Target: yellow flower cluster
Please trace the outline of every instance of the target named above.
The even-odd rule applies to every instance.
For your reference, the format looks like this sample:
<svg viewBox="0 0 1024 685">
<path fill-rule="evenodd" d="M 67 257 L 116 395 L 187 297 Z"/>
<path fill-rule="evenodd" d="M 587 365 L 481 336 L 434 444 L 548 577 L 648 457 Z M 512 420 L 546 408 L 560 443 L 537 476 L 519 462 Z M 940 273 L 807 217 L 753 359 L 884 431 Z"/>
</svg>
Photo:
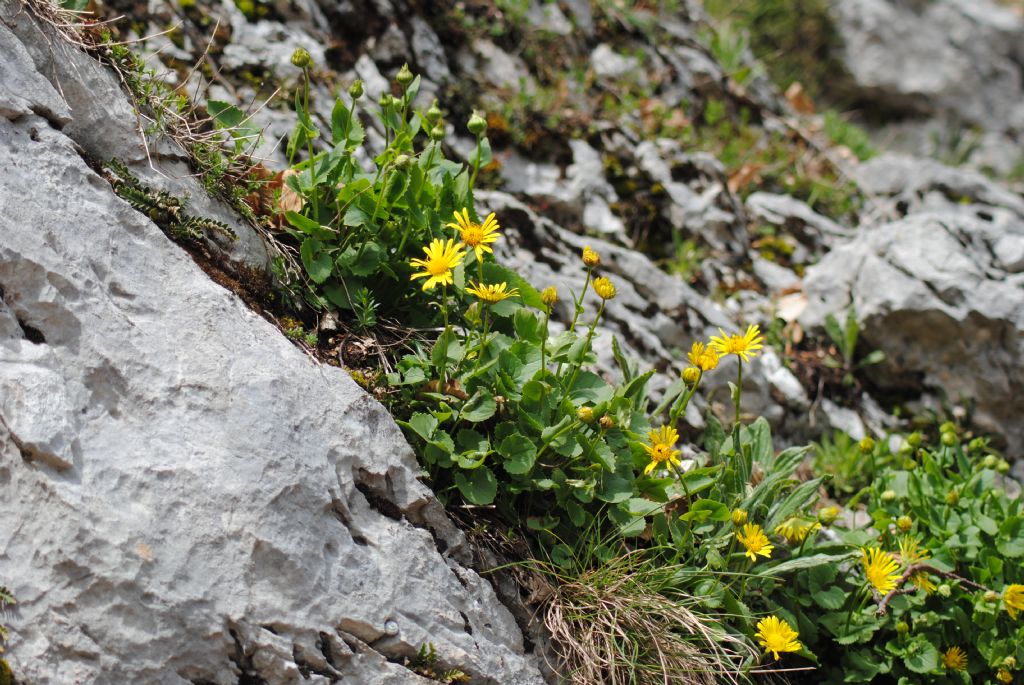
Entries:
<svg viewBox="0 0 1024 685">
<path fill-rule="evenodd" d="M 490 245 L 500 237 L 498 222 L 494 213 L 489 214 L 482 224 L 477 224 L 470 219 L 467 207 L 460 211 L 454 211 L 455 222 L 448 223 L 446 227 L 455 229 L 459 236 L 460 242 L 450 239 L 434 239 L 428 246 L 424 247 L 425 258 L 411 260 L 410 265 L 415 269 L 422 269 L 410 275 L 411 280 L 426 278 L 422 290 L 428 291 L 439 285 L 445 286 L 454 284 L 453 271 L 461 264 L 467 253 L 467 248 L 473 250 L 478 261 L 482 261 L 484 253 L 494 253 Z M 499 286 L 478 284 L 466 290 L 486 302 L 497 302 L 517 294 L 517 289 L 506 290 L 507 284 L 503 283 Z"/>
</svg>

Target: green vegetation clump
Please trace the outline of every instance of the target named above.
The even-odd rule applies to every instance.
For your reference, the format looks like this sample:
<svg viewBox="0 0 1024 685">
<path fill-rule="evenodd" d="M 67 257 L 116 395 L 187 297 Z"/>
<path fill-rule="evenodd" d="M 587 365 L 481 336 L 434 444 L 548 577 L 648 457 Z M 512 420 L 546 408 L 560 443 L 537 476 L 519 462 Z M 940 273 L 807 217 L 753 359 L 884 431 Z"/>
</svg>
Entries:
<svg viewBox="0 0 1024 685">
<path fill-rule="evenodd" d="M 13 673 L 7 661 L 3 657 L 10 633 L 3 621 L 4 617 L 3 613 L 6 608 L 16 604 L 13 594 L 8 588 L 0 585 L 0 685 L 12 685 L 13 681 Z"/>
</svg>

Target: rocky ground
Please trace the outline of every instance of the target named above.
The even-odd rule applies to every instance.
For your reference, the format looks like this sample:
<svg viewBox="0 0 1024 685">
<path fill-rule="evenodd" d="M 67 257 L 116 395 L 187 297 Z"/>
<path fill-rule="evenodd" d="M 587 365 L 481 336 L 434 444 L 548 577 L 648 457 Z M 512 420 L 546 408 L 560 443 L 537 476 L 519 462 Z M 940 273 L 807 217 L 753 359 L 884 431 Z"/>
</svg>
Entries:
<svg viewBox="0 0 1024 685">
<path fill-rule="evenodd" d="M 486 112 L 495 153 L 476 200 L 508 229 L 499 252 L 535 284 L 569 287 L 582 245 L 598 248 L 620 287 L 597 342 L 607 363 L 615 334 L 628 354 L 659 370 L 656 393 L 674 379 L 690 341 L 747 322 L 761 322 L 772 344 L 744 378 L 748 411 L 768 417 L 780 442 L 792 445 L 841 428 L 854 437 L 881 436 L 910 416 L 952 417 L 993 436 L 1011 458 L 1024 453 L 1024 198 L 1020 193 L 1024 122 L 1024 20 L 1020 8 L 979 0 L 832 2 L 827 16 L 836 33 L 837 97 L 854 103 L 872 138 L 865 142 L 812 109 L 828 107 L 774 82 L 754 52 L 692 0 L 664 3 L 560 2 L 279 1 L 117 0 L 89 6 L 113 23 L 115 39 L 155 36 L 137 46 L 151 66 L 197 101 L 224 100 L 246 108 L 265 135 L 255 154 L 273 171 L 287 166 L 283 143 L 295 119 L 289 105 L 300 72 L 288 61 L 296 46 L 309 50 L 318 68 L 312 105 L 327 129 L 335 95 L 358 77 L 375 100 L 405 62 L 423 77 L 422 103 L 438 98 L 451 128 L 452 154 L 467 156 L 474 145 L 463 124 L 473 108 Z M 415 459 L 390 416 L 340 369 L 318 363 L 245 305 L 275 318 L 264 298 L 274 243 L 192 176 L 189 156 L 172 138 L 152 133 L 143 145 L 140 120 L 114 73 L 66 41 L 19 0 L 0 0 L 0 161 L 0 513 L 0 577 L 19 597 L 11 664 L 25 683 L 426 682 L 406 667 L 421 645 L 433 642 L 445 663 L 480 683 L 541 683 L 544 661 L 488 584 L 472 570 L 465 540 L 417 476 Z M 189 199 L 189 212 L 229 224 L 240 240 L 217 237 L 190 256 L 113 193 L 100 165 L 113 157 L 152 186 Z M 862 328 L 855 361 L 881 349 L 886 361 L 860 368 L 852 385 L 824 360 L 839 354 L 824 330 L 828 314 L 844 319 L 852 305 Z M 707 408 L 728 416 L 728 388 L 711 386 L 686 418 L 696 432 Z M 934 132 L 968 132 L 972 144 L 941 145 Z M 322 336 L 319 356 L 337 356 Z"/>
</svg>

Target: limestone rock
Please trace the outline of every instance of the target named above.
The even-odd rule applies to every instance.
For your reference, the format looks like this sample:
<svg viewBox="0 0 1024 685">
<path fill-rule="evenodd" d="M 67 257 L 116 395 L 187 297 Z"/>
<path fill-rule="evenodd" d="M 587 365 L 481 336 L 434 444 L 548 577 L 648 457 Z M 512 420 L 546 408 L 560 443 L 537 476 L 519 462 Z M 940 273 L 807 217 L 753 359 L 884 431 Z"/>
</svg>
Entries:
<svg viewBox="0 0 1024 685">
<path fill-rule="evenodd" d="M 153 224 L 122 201 L 83 160 L 80 147 L 60 129 L 62 120 L 38 116 L 62 110 L 41 72 L 19 55 L 0 72 L 0 95 L 18 85 L 19 99 L 5 98 L 0 134 L 0 390 L 0 568 L 20 603 L 8 621 L 14 636 L 7 657 L 24 682 L 141 683 L 423 683 L 401 664 L 427 642 L 435 644 L 442 666 L 463 669 L 475 683 L 541 684 L 540 673 L 524 650 L 518 626 L 485 581 L 459 563 L 466 553 L 462 537 L 419 477 L 414 456 L 388 413 L 338 369 L 319 366 L 209 277 Z M 64 49 L 21 27 L 26 52 Z M 4 12 L 0 39 L 10 46 L 18 33 Z"/>
</svg>

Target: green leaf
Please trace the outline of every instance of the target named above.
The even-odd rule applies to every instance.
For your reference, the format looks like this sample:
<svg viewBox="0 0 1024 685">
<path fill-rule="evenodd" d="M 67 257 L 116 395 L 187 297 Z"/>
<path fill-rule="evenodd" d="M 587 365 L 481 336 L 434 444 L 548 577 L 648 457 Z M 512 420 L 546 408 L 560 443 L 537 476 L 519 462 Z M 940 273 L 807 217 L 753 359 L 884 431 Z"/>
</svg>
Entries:
<svg viewBox="0 0 1024 685">
<path fill-rule="evenodd" d="M 513 319 L 513 324 L 517 335 L 521 340 L 538 345 L 542 343 L 543 334 L 541 324 L 539 318 L 531 311 L 524 307 L 520 307 L 514 312 Z"/>
<path fill-rule="evenodd" d="M 903 662 L 910 671 L 920 674 L 927 674 L 937 669 L 939 664 L 939 653 L 935 646 L 928 642 L 926 638 L 920 637 L 913 639 L 906 649 L 906 655 Z"/>
<path fill-rule="evenodd" d="M 828 589 L 816 591 L 811 594 L 812 599 L 820 606 L 825 609 L 832 610 L 839 610 L 843 605 L 846 598 L 846 593 L 839 587 L 833 586 Z"/>
<path fill-rule="evenodd" d="M 293 211 L 287 211 L 284 216 L 291 225 L 310 236 L 323 241 L 333 241 L 336 237 L 334 232 L 327 228 L 322 226 L 314 220 Z"/>
<path fill-rule="evenodd" d="M 368 276 L 377 272 L 386 258 L 386 251 L 378 242 L 365 242 L 361 247 L 347 247 L 337 260 L 339 267 L 357 276 Z"/>
<path fill-rule="evenodd" d="M 478 505 L 488 505 L 493 502 L 497 492 L 497 479 L 489 467 L 484 466 L 468 472 L 468 476 L 463 472 L 456 472 L 454 476 L 455 484 L 466 501 Z"/>
<path fill-rule="evenodd" d="M 570 398 L 576 401 L 588 401 L 594 404 L 609 401 L 614 393 L 613 388 L 599 376 L 591 372 L 583 371 L 578 374 L 569 393 Z"/>
<path fill-rule="evenodd" d="M 418 435 L 425 440 L 429 441 L 438 425 L 438 420 L 429 414 L 423 413 L 415 413 L 408 422 L 402 422 L 401 425 L 406 426 Z"/>
<path fill-rule="evenodd" d="M 539 292 L 516 272 L 493 262 L 485 262 L 483 266 L 484 280 L 488 283 L 497 283 L 506 282 L 510 288 L 514 287 L 518 289 L 520 297 L 525 305 L 542 311 L 544 307 Z"/>
<path fill-rule="evenodd" d="M 516 432 L 502 440 L 497 449 L 498 453 L 507 459 L 503 465 L 508 473 L 516 475 L 526 474 L 533 466 L 537 456 L 537 449 L 535 444 L 528 438 Z"/>
<path fill-rule="evenodd" d="M 730 510 L 725 504 L 711 499 L 700 499 L 693 503 L 687 512 L 680 516 L 682 520 L 702 522 L 707 520 L 722 521 L 730 520 Z"/>
<path fill-rule="evenodd" d="M 496 403 L 493 396 L 485 389 L 481 388 L 474 393 L 467 401 L 460 412 L 460 417 L 465 420 L 472 422 L 480 422 L 488 419 L 493 416 L 496 410 Z"/>
<path fill-rule="evenodd" d="M 812 568 L 823 565 L 839 564 L 855 557 L 857 553 L 855 551 L 843 554 L 816 554 L 790 559 L 779 563 L 773 566 L 766 565 L 762 567 L 761 573 L 765 575 L 780 575 L 796 570 Z"/>
<path fill-rule="evenodd" d="M 300 249 L 300 256 L 310 278 L 317 283 L 323 283 L 332 274 L 333 264 L 331 258 L 327 253 L 322 251 L 322 245 L 320 241 L 311 237 L 303 240 Z"/>
</svg>

